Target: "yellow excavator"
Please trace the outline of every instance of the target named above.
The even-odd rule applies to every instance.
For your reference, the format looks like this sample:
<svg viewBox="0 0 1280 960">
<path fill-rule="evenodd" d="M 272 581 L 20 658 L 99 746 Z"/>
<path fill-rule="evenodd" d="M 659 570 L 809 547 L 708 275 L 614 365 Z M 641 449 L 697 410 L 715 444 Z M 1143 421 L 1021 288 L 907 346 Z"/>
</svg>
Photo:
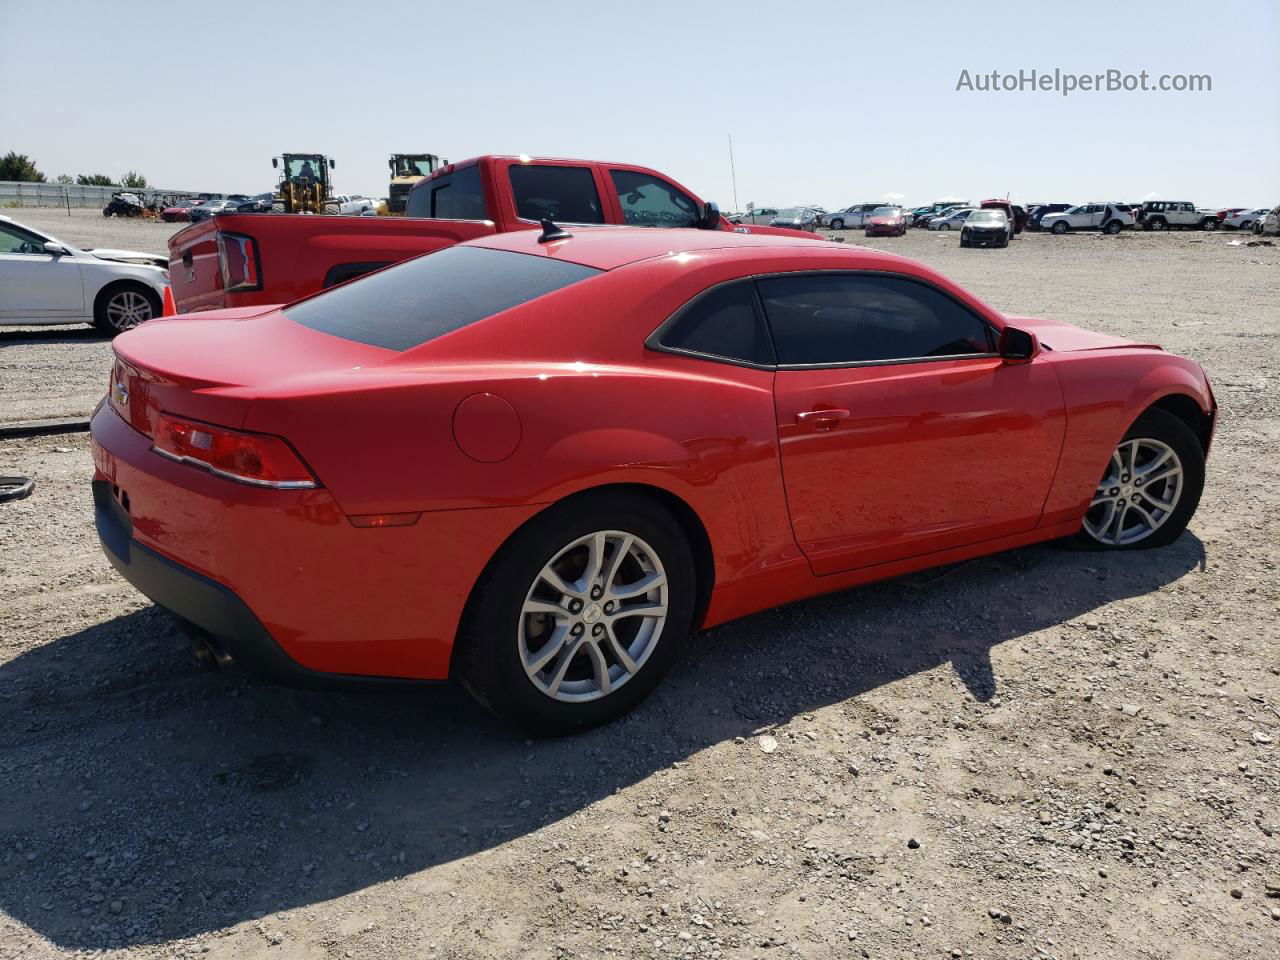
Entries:
<svg viewBox="0 0 1280 960">
<path fill-rule="evenodd" d="M 389 166 L 392 174 L 387 203 L 378 205 L 378 215 L 404 216 L 408 194 L 412 187 L 440 167 L 447 164 L 447 160 L 429 153 L 401 154 L 390 155 Z"/>
<path fill-rule="evenodd" d="M 285 153 L 278 157 L 272 157 L 272 166 L 281 172 L 272 208 L 287 213 L 304 213 L 321 214 L 333 212 L 331 184 L 329 173 L 335 166 L 334 160 L 320 154 Z"/>
</svg>

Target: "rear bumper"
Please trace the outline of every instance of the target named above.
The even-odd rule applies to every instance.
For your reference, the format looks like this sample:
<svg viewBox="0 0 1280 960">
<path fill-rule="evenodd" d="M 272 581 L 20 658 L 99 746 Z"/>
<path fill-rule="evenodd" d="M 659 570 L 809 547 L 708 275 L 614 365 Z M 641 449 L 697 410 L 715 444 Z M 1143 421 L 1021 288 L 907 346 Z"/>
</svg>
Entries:
<svg viewBox="0 0 1280 960">
<path fill-rule="evenodd" d="M 151 451 L 151 442 L 103 402 L 91 420 L 96 521 L 105 553 L 125 578 L 152 600 L 212 634 L 234 659 L 270 675 L 301 683 L 340 676 L 438 681 L 449 676 L 454 640 L 468 597 L 488 561 L 516 528 L 541 508 L 535 505 L 426 512 L 411 527 L 355 528 L 328 490 L 274 491 L 245 486 L 163 458 Z"/>
<path fill-rule="evenodd" d="M 119 499 L 121 489 L 104 479 L 96 479 L 92 484 L 96 527 L 103 551 L 115 569 L 132 585 L 155 603 L 213 636 L 238 665 L 271 679 L 296 685 L 314 686 L 332 676 L 304 668 L 284 652 L 245 603 L 229 588 L 170 559 L 134 540 L 131 519 Z"/>
</svg>

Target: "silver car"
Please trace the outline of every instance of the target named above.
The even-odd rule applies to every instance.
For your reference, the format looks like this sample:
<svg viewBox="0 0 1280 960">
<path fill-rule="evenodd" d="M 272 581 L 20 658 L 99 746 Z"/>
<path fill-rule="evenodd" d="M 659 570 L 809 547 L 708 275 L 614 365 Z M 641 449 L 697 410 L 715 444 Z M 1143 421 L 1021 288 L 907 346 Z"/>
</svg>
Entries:
<svg viewBox="0 0 1280 960">
<path fill-rule="evenodd" d="M 81 250 L 34 229 L 17 223 L 7 216 L 0 216 L 0 326 L 91 323 L 111 336 L 161 314 L 164 292 L 168 284 L 167 257 L 124 250 Z"/>
<path fill-rule="evenodd" d="M 770 222 L 770 226 L 813 232 L 818 228 L 819 216 L 813 209 L 805 207 L 783 208 Z"/>
<path fill-rule="evenodd" d="M 881 208 L 886 205 L 885 201 L 858 203 L 822 216 L 822 226 L 835 230 L 848 229 L 861 229 L 866 226 L 866 222 L 874 210 Z"/>
<path fill-rule="evenodd" d="M 949 211 L 943 215 L 930 219 L 927 225 L 929 230 L 945 230 L 960 229 L 969 216 L 977 208 L 963 207 Z"/>
<path fill-rule="evenodd" d="M 734 224 L 768 225 L 779 212 L 777 208 L 761 207 L 746 212 L 728 217 L 729 221 Z"/>
</svg>

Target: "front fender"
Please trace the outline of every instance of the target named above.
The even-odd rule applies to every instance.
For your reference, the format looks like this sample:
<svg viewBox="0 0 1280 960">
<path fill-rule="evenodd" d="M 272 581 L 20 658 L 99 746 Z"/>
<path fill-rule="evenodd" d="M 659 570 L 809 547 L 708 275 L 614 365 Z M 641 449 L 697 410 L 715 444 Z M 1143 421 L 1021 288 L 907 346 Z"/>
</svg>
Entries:
<svg viewBox="0 0 1280 960">
<path fill-rule="evenodd" d="M 1190 396 L 1205 414 L 1213 414 L 1214 399 L 1202 369 L 1194 361 L 1160 351 L 1137 349 L 1120 349 L 1051 354 L 1053 367 L 1061 382 L 1067 413 L 1067 427 L 1058 469 L 1041 519 L 1042 526 L 1081 520 L 1112 452 L 1138 417 L 1162 398 L 1177 394 Z"/>
</svg>

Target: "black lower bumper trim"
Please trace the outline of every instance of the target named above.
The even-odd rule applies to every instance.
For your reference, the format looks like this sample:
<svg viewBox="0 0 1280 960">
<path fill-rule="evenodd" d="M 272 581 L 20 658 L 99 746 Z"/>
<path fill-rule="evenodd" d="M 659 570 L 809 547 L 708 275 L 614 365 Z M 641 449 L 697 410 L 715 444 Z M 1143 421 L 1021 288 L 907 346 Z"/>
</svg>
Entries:
<svg viewBox="0 0 1280 960">
<path fill-rule="evenodd" d="M 260 676 L 292 686 L 325 689 L 344 689 L 367 684 L 423 684 L 431 681 L 344 675 L 312 670 L 296 662 L 278 644 L 245 602 L 229 588 L 180 564 L 137 542 L 132 536 L 132 520 L 119 498 L 120 492 L 104 479 L 92 483 L 96 526 L 104 552 L 117 571 L 144 595 L 182 620 L 185 627 L 207 634 L 236 664 Z"/>
</svg>

